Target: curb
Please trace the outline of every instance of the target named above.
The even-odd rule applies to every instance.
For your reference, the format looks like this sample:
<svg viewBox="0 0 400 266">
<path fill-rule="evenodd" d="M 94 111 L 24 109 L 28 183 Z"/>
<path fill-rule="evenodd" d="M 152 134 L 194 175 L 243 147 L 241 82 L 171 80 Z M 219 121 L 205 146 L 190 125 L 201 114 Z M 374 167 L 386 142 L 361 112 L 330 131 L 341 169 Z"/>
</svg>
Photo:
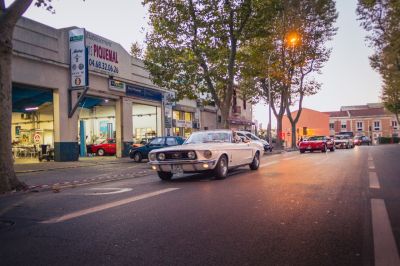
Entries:
<svg viewBox="0 0 400 266">
<path fill-rule="evenodd" d="M 89 178 L 77 181 L 72 181 L 57 183 L 49 185 L 45 184 L 46 185 L 34 185 L 29 187 L 25 192 L 37 192 L 52 191 L 56 193 L 61 191 L 61 189 L 72 188 L 88 185 L 98 184 L 116 181 L 143 177 L 151 175 L 152 171 L 145 170 L 136 173 L 127 175 L 125 174 L 114 175 L 107 177 Z"/>
</svg>

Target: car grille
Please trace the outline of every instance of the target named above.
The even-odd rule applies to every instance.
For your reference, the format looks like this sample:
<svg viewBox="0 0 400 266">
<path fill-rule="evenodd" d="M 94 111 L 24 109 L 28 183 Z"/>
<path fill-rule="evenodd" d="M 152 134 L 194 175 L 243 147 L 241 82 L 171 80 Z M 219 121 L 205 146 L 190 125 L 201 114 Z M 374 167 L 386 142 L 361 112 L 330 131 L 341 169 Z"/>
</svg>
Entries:
<svg viewBox="0 0 400 266">
<path fill-rule="evenodd" d="M 190 151 L 174 151 L 172 152 L 164 152 L 166 159 L 164 160 L 170 160 L 168 161 L 175 160 L 191 160 L 188 157 L 188 152 Z"/>
</svg>

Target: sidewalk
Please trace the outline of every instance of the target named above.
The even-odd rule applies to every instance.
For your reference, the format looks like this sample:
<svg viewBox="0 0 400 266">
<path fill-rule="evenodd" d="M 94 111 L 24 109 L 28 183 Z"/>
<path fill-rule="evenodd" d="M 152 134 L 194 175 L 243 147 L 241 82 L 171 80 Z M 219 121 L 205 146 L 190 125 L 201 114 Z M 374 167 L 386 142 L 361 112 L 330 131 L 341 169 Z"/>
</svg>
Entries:
<svg viewBox="0 0 400 266">
<path fill-rule="evenodd" d="M 113 157 L 85 157 L 79 158 L 79 161 L 63 162 L 59 162 L 51 161 L 49 162 L 45 161 L 41 162 L 37 162 L 37 159 L 35 160 L 36 162 L 28 161 L 22 162 L 18 162 L 14 164 L 14 168 L 16 173 L 24 173 L 44 171 L 73 168 L 86 167 L 108 164 L 127 163 L 133 161 L 129 157 L 119 158 Z"/>
</svg>

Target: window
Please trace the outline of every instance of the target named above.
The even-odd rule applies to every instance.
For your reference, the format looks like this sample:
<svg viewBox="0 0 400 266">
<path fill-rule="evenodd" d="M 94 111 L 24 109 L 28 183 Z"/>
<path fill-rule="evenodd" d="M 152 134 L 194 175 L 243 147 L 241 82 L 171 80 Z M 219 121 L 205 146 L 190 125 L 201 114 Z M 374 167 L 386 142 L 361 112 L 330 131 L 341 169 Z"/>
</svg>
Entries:
<svg viewBox="0 0 400 266">
<path fill-rule="evenodd" d="M 185 121 L 192 121 L 192 114 L 193 113 L 187 112 L 184 113 Z"/>
<path fill-rule="evenodd" d="M 166 145 L 171 146 L 173 146 L 178 145 L 176 140 L 177 139 L 173 138 L 170 137 L 166 139 Z"/>
<path fill-rule="evenodd" d="M 222 122 L 222 118 L 219 114 L 218 116 L 218 123 L 221 123 Z"/>
<path fill-rule="evenodd" d="M 334 130 L 334 123 L 329 123 L 329 128 L 330 130 Z M 297 132 L 298 134 L 298 129 Z"/>
<path fill-rule="evenodd" d="M 396 130 L 398 129 L 398 126 L 397 121 L 393 120 L 395 121 L 392 121 L 392 128 Z"/>
<path fill-rule="evenodd" d="M 346 129 L 347 127 L 346 121 L 342 121 L 341 124 L 341 129 Z"/>
<path fill-rule="evenodd" d="M 357 131 L 363 131 L 363 123 L 362 122 L 358 122 L 356 123 L 357 129 Z"/>
<path fill-rule="evenodd" d="M 243 99 L 243 109 L 246 110 L 246 101 L 247 100 Z"/>
<path fill-rule="evenodd" d="M 379 131 L 380 129 L 380 121 L 374 121 L 374 129 L 375 131 Z"/>
<path fill-rule="evenodd" d="M 173 119 L 178 120 L 180 120 L 180 111 L 173 111 Z"/>
<path fill-rule="evenodd" d="M 153 139 L 150 143 L 150 145 L 157 146 L 162 145 L 164 142 L 164 138 L 157 138 Z"/>
</svg>

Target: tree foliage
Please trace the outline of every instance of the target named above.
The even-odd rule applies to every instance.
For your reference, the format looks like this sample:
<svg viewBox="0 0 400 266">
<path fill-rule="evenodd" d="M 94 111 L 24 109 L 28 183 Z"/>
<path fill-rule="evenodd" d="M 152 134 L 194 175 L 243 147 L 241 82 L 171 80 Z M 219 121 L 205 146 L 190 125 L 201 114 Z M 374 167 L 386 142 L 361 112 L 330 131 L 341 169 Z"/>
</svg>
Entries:
<svg viewBox="0 0 400 266">
<path fill-rule="evenodd" d="M 329 58 L 331 50 L 325 44 L 335 35 L 336 31 L 334 24 L 337 18 L 337 14 L 334 1 L 330 0 L 317 1 L 309 0 L 282 0 L 275 3 L 279 12 L 269 27 L 270 35 L 252 39 L 243 53 L 243 59 L 252 67 L 247 67 L 246 74 L 257 76 L 260 83 L 262 97 L 270 102 L 278 124 L 277 126 L 278 134 L 282 131 L 282 117 L 286 111 L 292 126 L 292 136 L 295 143 L 295 126 L 300 116 L 304 97 L 317 93 L 321 86 L 314 78 L 314 74 L 319 73 L 324 64 Z M 297 103 L 299 111 L 296 117 L 291 118 L 290 107 Z M 270 82 L 271 84 L 271 100 L 268 91 Z"/>
<path fill-rule="evenodd" d="M 372 47 L 374 48 L 375 52 L 370 58 L 371 65 L 375 70 L 379 72 L 383 80 L 382 96 L 381 98 L 386 108 L 395 114 L 399 123 L 400 103 L 400 16 L 400 1 L 394 0 L 359 0 L 357 10 L 361 24 L 369 33 L 367 40 Z"/>
<path fill-rule="evenodd" d="M 258 32 L 259 21 L 267 22 L 266 15 L 261 8 L 267 5 L 272 1 L 242 0 L 199 0 L 177 1 L 145 0 L 144 4 L 148 6 L 151 29 L 146 38 L 147 48 L 145 55 L 145 62 L 155 83 L 165 88 L 176 91 L 178 98 L 188 97 L 193 98 L 200 94 L 208 94 L 220 109 L 223 125 L 227 128 L 227 121 L 232 100 L 232 96 L 236 77 L 238 76 L 237 53 L 248 38 Z"/>
</svg>

